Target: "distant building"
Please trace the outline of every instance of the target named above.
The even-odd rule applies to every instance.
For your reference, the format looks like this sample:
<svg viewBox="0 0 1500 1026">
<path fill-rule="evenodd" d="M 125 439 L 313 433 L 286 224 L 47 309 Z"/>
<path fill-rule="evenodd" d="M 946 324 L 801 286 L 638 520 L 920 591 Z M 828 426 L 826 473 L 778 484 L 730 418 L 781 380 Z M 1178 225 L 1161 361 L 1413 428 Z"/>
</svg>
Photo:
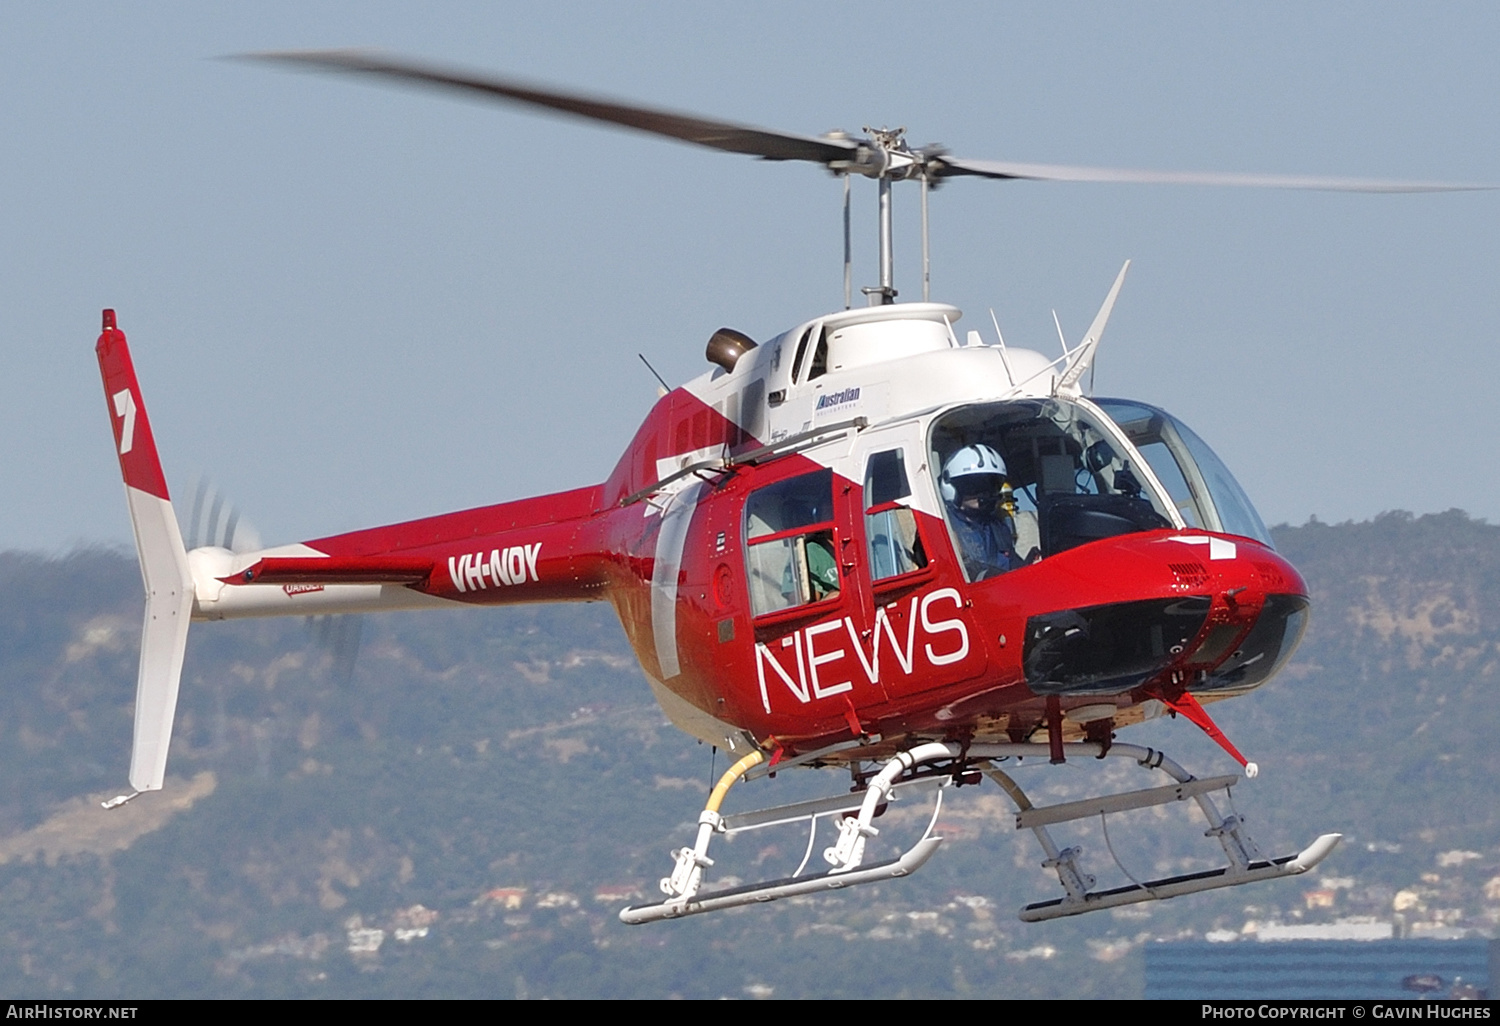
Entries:
<svg viewBox="0 0 1500 1026">
<path fill-rule="evenodd" d="M 347 949 L 349 953 L 356 955 L 374 955 L 378 952 L 386 937 L 386 931 L 379 928 L 369 928 L 361 926 L 347 929 Z"/>
<path fill-rule="evenodd" d="M 1331 889 L 1319 889 L 1304 892 L 1303 897 L 1306 909 L 1325 909 L 1334 907 L 1337 892 Z"/>
<path fill-rule="evenodd" d="M 1232 943 L 1178 942 L 1145 944 L 1145 999 L 1150 1000 L 1274 999 L 1351 1000 L 1469 997 L 1488 997 L 1500 975 L 1500 941 L 1480 939 L 1448 941 L 1414 940 L 1327 941 L 1287 940 L 1276 943 Z"/>
<path fill-rule="evenodd" d="M 397 911 L 393 917 L 393 927 L 401 929 L 424 929 L 430 927 L 439 917 L 439 913 L 429 909 L 419 903 Z"/>
<path fill-rule="evenodd" d="M 510 910 L 522 908 L 527 892 L 526 888 L 496 888 L 487 892 L 481 897 L 480 902 L 486 902 L 500 905 L 503 909 Z"/>
<path fill-rule="evenodd" d="M 416 904 L 408 908 L 397 911 L 392 919 L 392 936 L 399 942 L 406 943 L 428 936 L 431 925 L 439 918 L 439 914 L 420 904 Z"/>
<path fill-rule="evenodd" d="M 569 892 L 561 891 L 543 893 L 536 901 L 536 907 L 541 909 L 578 908 L 579 904 L 578 898 Z"/>
</svg>

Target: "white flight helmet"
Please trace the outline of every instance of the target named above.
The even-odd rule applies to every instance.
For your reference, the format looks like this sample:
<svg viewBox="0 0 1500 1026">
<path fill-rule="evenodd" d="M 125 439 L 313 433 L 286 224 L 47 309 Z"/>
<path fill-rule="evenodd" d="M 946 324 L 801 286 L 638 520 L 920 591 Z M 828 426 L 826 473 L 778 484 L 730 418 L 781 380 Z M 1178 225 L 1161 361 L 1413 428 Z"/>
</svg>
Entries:
<svg viewBox="0 0 1500 1026">
<path fill-rule="evenodd" d="M 958 478 L 976 475 L 1008 476 L 1007 467 L 1002 457 L 989 445 L 977 444 L 961 448 L 947 461 L 940 479 L 940 492 L 945 502 L 952 503 L 957 499 L 957 491 L 953 482 Z"/>
</svg>

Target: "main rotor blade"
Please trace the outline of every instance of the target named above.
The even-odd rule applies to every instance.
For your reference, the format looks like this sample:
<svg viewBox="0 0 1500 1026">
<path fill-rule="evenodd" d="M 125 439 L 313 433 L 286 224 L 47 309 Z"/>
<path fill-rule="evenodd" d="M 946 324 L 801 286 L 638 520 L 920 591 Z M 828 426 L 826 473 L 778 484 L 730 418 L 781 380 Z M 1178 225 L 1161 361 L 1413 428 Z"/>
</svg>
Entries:
<svg viewBox="0 0 1500 1026">
<path fill-rule="evenodd" d="M 606 122 L 711 148 L 774 160 L 800 160 L 826 164 L 851 160 L 859 147 L 850 140 L 801 136 L 594 97 L 562 92 L 526 82 L 483 75 L 355 50 L 265 52 L 245 55 L 250 59 L 335 71 L 372 74 L 400 81 L 477 94 L 517 104 L 548 109 L 591 120 Z"/>
<path fill-rule="evenodd" d="M 963 159 L 944 154 L 935 159 L 934 174 L 938 177 L 967 175 L 991 178 L 1073 182 L 1226 186 L 1381 193 L 1451 192 L 1496 189 L 1500 186 L 1485 184 L 1244 173 L 1158 171 Z"/>
</svg>

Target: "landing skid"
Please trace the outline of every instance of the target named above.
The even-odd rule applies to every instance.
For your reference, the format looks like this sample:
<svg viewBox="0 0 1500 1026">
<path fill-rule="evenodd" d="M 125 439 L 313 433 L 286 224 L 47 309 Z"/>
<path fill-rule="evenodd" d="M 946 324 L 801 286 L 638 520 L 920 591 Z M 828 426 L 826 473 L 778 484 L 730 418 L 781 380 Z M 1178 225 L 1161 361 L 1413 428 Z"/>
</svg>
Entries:
<svg viewBox="0 0 1500 1026">
<path fill-rule="evenodd" d="M 624 923 L 639 924 L 899 878 L 915 872 L 931 858 L 943 839 L 932 835 L 942 803 L 942 790 L 952 782 L 951 777 L 937 776 L 897 782 L 897 778 L 920 762 L 951 757 L 950 746 L 928 743 L 892 758 L 863 791 L 812 800 L 725 817 L 717 811 L 730 786 L 763 760 L 761 752 L 752 752 L 723 775 L 699 819 L 697 844 L 672 852 L 675 863 L 672 875 L 659 881 L 666 900 L 657 904 L 627 907 L 618 914 Z M 714 864 L 706 853 L 714 833 L 730 835 L 771 826 L 799 822 L 809 823 L 809 842 L 801 864 L 791 876 L 777 880 L 700 893 L 703 869 Z M 887 802 L 930 791 L 934 793 L 934 808 L 921 838 L 900 857 L 862 867 L 865 840 L 879 832 L 870 822 Z M 819 818 L 842 817 L 838 841 L 822 854 L 831 867 L 825 872 L 802 876 L 814 851 Z"/>
<path fill-rule="evenodd" d="M 790 877 L 775 881 L 713 891 L 683 902 L 668 901 L 653 905 L 631 906 L 621 911 L 620 919 L 627 924 L 639 924 L 758 903 L 764 903 L 791 896 L 820 893 L 910 875 L 927 862 L 943 841 L 940 837 L 925 837 L 897 859 L 881 862 L 856 871 L 836 875 L 831 872 L 807 877 Z"/>
<path fill-rule="evenodd" d="M 1042 865 L 1055 871 L 1065 892 L 1063 897 L 1030 904 L 1020 910 L 1019 919 L 1029 922 L 1044 921 L 1088 912 L 1306 873 L 1324 859 L 1342 839 L 1340 833 L 1323 834 L 1299 854 L 1272 859 L 1264 859 L 1237 815 L 1221 816 L 1210 795 L 1240 782 L 1238 775 L 1197 779 L 1161 752 L 1136 745 L 1064 744 L 1064 756 L 1104 758 L 1110 756 L 1131 758 L 1143 767 L 1162 770 L 1178 782 L 1171 785 L 1036 808 L 1008 775 L 989 764 L 983 772 L 1001 786 L 1017 805 L 1016 829 L 1031 829 L 1047 856 Z M 1229 864 L 1217 869 L 1143 882 L 1132 880 L 1132 885 L 1094 892 L 1095 878 L 1078 870 L 1081 847 L 1058 849 L 1046 827 L 1051 825 L 1099 816 L 1102 822 L 1109 813 L 1156 806 L 1184 800 L 1195 801 L 1209 826 L 1204 835 L 1218 840 Z M 991 758 L 1036 756 L 1033 745 L 989 745 L 971 747 L 970 755 Z M 1116 863 L 1128 878 L 1130 874 L 1116 857 Z"/>
<path fill-rule="evenodd" d="M 1017 805 L 1016 829 L 1031 829 L 1047 856 L 1042 866 L 1055 870 L 1065 893 L 1062 897 L 1025 906 L 1018 914 L 1023 921 L 1038 921 L 1304 873 L 1327 857 L 1342 835 L 1324 834 L 1299 854 L 1270 860 L 1262 857 L 1237 816 L 1222 817 L 1209 794 L 1240 782 L 1237 775 L 1198 780 L 1158 750 L 1133 745 L 1065 744 L 1064 757 L 1126 757 L 1149 769 L 1161 769 L 1177 782 L 1170 785 L 1036 808 L 1013 779 L 994 764 L 1003 760 L 1051 759 L 1050 747 L 1031 744 L 921 744 L 890 759 L 862 791 L 726 817 L 717 810 L 730 787 L 765 758 L 753 751 L 722 776 L 700 818 L 696 844 L 674 851 L 674 873 L 660 882 L 666 899 L 660 903 L 627 907 L 620 912 L 620 920 L 634 925 L 909 876 L 928 861 L 943 841 L 933 834 L 945 789 L 960 774 L 980 770 L 1002 787 Z M 1095 878 L 1080 871 L 1081 847 L 1058 848 L 1047 829 L 1050 825 L 1187 800 L 1195 801 L 1225 854 L 1228 864 L 1215 870 L 1149 881 L 1095 892 Z M 795 821 L 809 823 L 809 842 L 801 864 L 789 878 L 702 892 L 703 870 L 714 863 L 707 853 L 714 833 L 729 835 Z M 871 824 L 887 802 L 923 792 L 934 793 L 934 809 L 922 837 L 898 858 L 864 866 L 865 842 L 880 832 Z M 822 854 L 830 869 L 804 876 L 815 846 L 819 818 L 838 818 L 838 840 Z M 920 764 L 949 762 L 930 776 L 901 779 Z"/>
<path fill-rule="evenodd" d="M 1085 894 L 1082 902 L 1069 902 L 1066 897 L 1027 905 L 1019 913 L 1020 920 L 1036 922 L 1152 900 L 1161 900 L 1182 895 L 1301 874 L 1321 862 L 1339 842 L 1341 834 L 1324 834 L 1298 855 L 1279 858 L 1268 862 L 1253 862 L 1243 871 L 1237 874 L 1229 867 L 1156 880 L 1134 885 Z"/>
</svg>

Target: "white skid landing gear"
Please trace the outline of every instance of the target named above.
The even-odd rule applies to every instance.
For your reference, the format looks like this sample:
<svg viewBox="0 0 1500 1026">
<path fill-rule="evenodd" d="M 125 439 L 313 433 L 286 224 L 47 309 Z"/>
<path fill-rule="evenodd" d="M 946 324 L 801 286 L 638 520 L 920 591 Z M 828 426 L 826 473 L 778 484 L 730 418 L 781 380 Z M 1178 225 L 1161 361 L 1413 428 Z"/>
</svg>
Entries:
<svg viewBox="0 0 1500 1026">
<path fill-rule="evenodd" d="M 957 775 L 977 769 L 997 782 L 1018 806 L 1017 829 L 1032 829 L 1047 856 L 1042 866 L 1055 870 L 1066 895 L 1026 906 L 1019 912 L 1022 921 L 1042 921 L 1103 909 L 1304 873 L 1322 861 L 1342 839 L 1340 834 L 1325 834 L 1297 855 L 1268 860 L 1262 857 L 1237 816 L 1222 817 L 1208 794 L 1240 782 L 1238 775 L 1198 779 L 1157 750 L 1134 745 L 1064 744 L 1064 755 L 1079 757 L 1125 756 L 1173 777 L 1175 784 L 1038 808 L 1033 805 L 1018 785 L 992 762 L 1012 758 L 1049 758 L 1049 746 L 1032 744 L 960 744 L 932 742 L 917 746 L 890 759 L 862 791 L 728 816 L 718 810 L 731 785 L 764 760 L 762 752 L 752 752 L 723 775 L 700 816 L 696 844 L 673 851 L 674 869 L 659 885 L 667 898 L 658 904 L 625 907 L 619 914 L 624 923 L 639 924 L 848 887 L 911 875 L 929 860 L 943 840 L 932 833 L 942 804 L 942 791 Z M 1082 848 L 1058 849 L 1046 827 L 1050 825 L 1191 799 L 1198 805 L 1229 862 L 1218 869 L 1094 892 L 1095 879 L 1077 868 Z M 728 835 L 793 822 L 810 823 L 810 837 L 802 863 L 789 878 L 702 892 L 703 870 L 714 863 L 706 853 L 715 832 Z M 871 823 L 884 804 L 903 795 L 935 791 L 933 814 L 919 840 L 896 859 L 863 866 L 866 842 L 880 832 Z M 840 816 L 839 836 L 822 854 L 830 868 L 822 873 L 802 876 L 813 853 L 818 818 Z M 951 764 L 928 776 L 899 780 L 919 764 L 952 759 Z"/>
<path fill-rule="evenodd" d="M 660 882 L 667 899 L 657 904 L 626 907 L 618 914 L 624 923 L 639 924 L 860 885 L 910 875 L 927 862 L 939 847 L 943 838 L 931 835 L 941 806 L 942 788 L 952 781 L 948 777 L 934 776 L 897 783 L 897 778 L 920 762 L 953 758 L 959 753 L 956 745 L 932 743 L 920 745 L 891 759 L 863 791 L 729 816 L 721 816 L 718 809 L 730 785 L 763 760 L 762 752 L 753 752 L 726 772 L 714 789 L 701 816 L 695 845 L 673 851 L 674 871 Z M 729 835 L 795 821 L 810 823 L 808 847 L 801 865 L 789 878 L 700 893 L 703 869 L 714 863 L 706 854 L 714 832 Z M 932 791 L 936 796 L 932 816 L 921 838 L 899 857 L 867 866 L 862 865 L 866 840 L 880 832 L 870 824 L 884 803 L 908 794 Z M 838 840 L 822 854 L 831 867 L 824 873 L 802 876 L 813 850 L 819 817 L 842 816 Z"/>
<path fill-rule="evenodd" d="M 1197 779 L 1160 751 L 1135 745 L 1064 744 L 1065 755 L 1096 757 L 1114 756 L 1132 758 L 1142 767 L 1160 769 L 1173 778 L 1176 784 L 1035 808 L 1012 779 L 993 765 L 983 767 L 984 773 L 999 784 L 1017 805 L 1016 829 L 1032 829 L 1047 856 L 1042 865 L 1055 871 L 1065 892 L 1063 897 L 1028 905 L 1021 909 L 1018 918 L 1029 922 L 1044 921 L 1109 908 L 1305 873 L 1324 859 L 1342 839 L 1340 833 L 1323 834 L 1299 854 L 1272 859 L 1263 858 L 1238 816 L 1221 816 L 1209 795 L 1240 782 L 1239 775 Z M 1192 799 L 1209 822 L 1205 836 L 1217 838 L 1229 863 L 1218 869 L 1143 882 L 1102 891 L 1093 891 L 1095 879 L 1077 869 L 1081 848 L 1058 849 L 1046 828 L 1050 825 L 1098 816 Z M 987 759 L 1044 755 L 1028 744 L 973 745 L 968 753 L 971 758 Z"/>
</svg>

